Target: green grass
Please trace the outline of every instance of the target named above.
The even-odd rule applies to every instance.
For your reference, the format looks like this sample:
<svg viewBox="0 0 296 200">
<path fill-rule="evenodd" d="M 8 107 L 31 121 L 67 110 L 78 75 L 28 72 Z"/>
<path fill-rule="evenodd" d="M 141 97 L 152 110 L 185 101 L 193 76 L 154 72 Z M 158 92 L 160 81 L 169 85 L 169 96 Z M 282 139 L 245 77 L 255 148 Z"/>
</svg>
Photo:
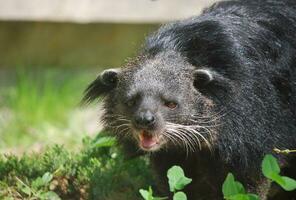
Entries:
<svg viewBox="0 0 296 200">
<path fill-rule="evenodd" d="M 84 200 L 88 199 L 101 200 L 114 200 L 141 199 L 138 190 L 146 187 L 152 183 L 151 174 L 147 166 L 147 162 L 144 158 L 140 158 L 129 160 L 125 160 L 118 149 L 111 144 L 106 145 L 105 139 L 101 141 L 102 137 L 98 137 L 94 139 L 85 138 L 81 150 L 78 152 L 74 153 L 60 146 L 54 146 L 46 149 L 45 153 L 37 154 L 25 155 L 20 158 L 15 156 L 0 156 L 0 199 L 24 199 L 33 200 L 38 194 L 52 192 L 56 193 L 61 199 L 66 200 L 79 199 Z M 53 178 L 48 181 L 48 184 L 40 184 L 40 179 L 45 174 L 50 174 Z"/>
<path fill-rule="evenodd" d="M 0 88 L 0 149 L 16 148 L 22 152 L 29 147 L 39 148 L 45 145 L 55 143 L 55 142 L 64 144 L 68 147 L 74 147 L 85 135 L 89 134 L 86 127 L 88 122 L 86 120 L 89 115 L 95 115 L 93 109 L 80 108 L 79 104 L 83 91 L 87 85 L 96 75 L 91 71 L 75 70 L 70 71 L 55 69 L 30 70 L 20 69 L 16 72 L 10 73 L 10 77 L 7 77 L 7 82 L 6 87 Z M 93 125 L 97 125 L 97 123 L 92 121 Z"/>
<path fill-rule="evenodd" d="M 29 200 L 38 199 L 43 200 L 42 196 L 56 194 L 62 199 L 82 199 L 111 200 L 140 199 L 138 189 L 145 188 L 153 182 L 144 157 L 131 160 L 125 160 L 118 148 L 101 139 L 101 134 L 98 134 L 99 119 L 98 114 L 99 108 L 92 106 L 88 108 L 79 106 L 84 89 L 96 76 L 96 71 L 83 70 L 39 69 L 20 69 L 15 72 L 10 71 L 3 84 L 0 88 L 0 199 L 10 200 L 15 199 L 25 199 Z M 46 182 L 42 181 L 45 176 Z"/>
</svg>

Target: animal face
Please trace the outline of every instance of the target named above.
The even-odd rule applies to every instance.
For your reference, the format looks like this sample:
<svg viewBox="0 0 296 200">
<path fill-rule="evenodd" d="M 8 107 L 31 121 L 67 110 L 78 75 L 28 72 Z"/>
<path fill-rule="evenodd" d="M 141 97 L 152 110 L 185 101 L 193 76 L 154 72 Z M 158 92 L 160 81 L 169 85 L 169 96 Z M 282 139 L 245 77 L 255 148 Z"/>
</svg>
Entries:
<svg viewBox="0 0 296 200">
<path fill-rule="evenodd" d="M 98 96 L 105 92 L 105 113 L 103 120 L 107 129 L 119 138 L 128 138 L 133 140 L 138 146 L 142 150 L 151 152 L 166 148 L 176 147 L 187 151 L 194 151 L 205 146 L 210 148 L 214 138 L 215 126 L 220 118 L 216 112 L 213 100 L 204 94 L 201 90 L 213 83 L 215 74 L 210 70 L 206 68 L 197 69 L 175 52 L 166 52 L 151 58 L 146 58 L 140 62 L 131 66 L 124 68 L 115 70 L 113 69 L 104 71 L 97 80 L 92 83 L 88 89 L 86 97 L 90 98 Z"/>
</svg>

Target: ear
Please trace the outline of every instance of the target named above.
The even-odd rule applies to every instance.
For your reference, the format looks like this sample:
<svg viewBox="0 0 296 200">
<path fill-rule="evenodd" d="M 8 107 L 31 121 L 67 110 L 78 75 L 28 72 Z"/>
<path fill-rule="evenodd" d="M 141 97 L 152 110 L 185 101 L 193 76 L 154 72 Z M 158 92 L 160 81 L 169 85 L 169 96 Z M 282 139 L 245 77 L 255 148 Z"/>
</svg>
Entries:
<svg viewBox="0 0 296 200">
<path fill-rule="evenodd" d="M 194 76 L 194 86 L 198 89 L 202 88 L 206 86 L 212 82 L 215 78 L 215 74 L 212 70 L 208 69 L 197 69 L 199 70 L 195 70 L 193 74 Z"/>
<path fill-rule="evenodd" d="M 103 71 L 87 88 L 84 93 L 84 96 L 82 100 L 83 103 L 87 103 L 91 102 L 100 96 L 106 95 L 106 94 L 117 86 L 118 82 L 118 76 L 120 73 L 120 69 L 116 68 L 117 69 L 108 69 Z"/>
</svg>

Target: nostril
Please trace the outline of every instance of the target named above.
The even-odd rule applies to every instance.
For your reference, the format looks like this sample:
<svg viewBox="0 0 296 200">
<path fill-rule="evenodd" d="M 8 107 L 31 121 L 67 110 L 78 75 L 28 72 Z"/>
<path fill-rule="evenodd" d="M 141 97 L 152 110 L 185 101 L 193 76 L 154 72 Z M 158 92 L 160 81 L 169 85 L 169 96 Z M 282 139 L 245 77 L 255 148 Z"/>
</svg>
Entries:
<svg viewBox="0 0 296 200">
<path fill-rule="evenodd" d="M 145 117 L 145 120 L 147 125 L 151 124 L 155 121 L 155 117 L 153 115 L 149 115 Z"/>
<path fill-rule="evenodd" d="M 139 113 L 139 115 L 135 117 L 135 122 L 137 125 L 144 126 L 148 126 L 152 125 L 155 121 L 155 117 L 151 112 L 147 111 L 148 112 L 143 112 Z"/>
<path fill-rule="evenodd" d="M 143 115 L 145 116 L 143 116 L 145 121 L 145 125 L 151 125 L 155 120 L 155 118 L 153 114 L 149 111 L 148 111 Z"/>
</svg>

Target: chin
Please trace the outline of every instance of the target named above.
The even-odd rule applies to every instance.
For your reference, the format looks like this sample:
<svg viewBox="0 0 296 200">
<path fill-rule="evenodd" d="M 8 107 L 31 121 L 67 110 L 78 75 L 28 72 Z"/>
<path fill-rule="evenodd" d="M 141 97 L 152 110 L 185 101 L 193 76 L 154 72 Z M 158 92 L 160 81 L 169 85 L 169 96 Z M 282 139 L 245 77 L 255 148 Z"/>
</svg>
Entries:
<svg viewBox="0 0 296 200">
<path fill-rule="evenodd" d="M 162 145 L 158 144 L 154 145 L 150 147 L 145 147 L 140 144 L 139 145 L 140 149 L 144 151 L 145 152 L 149 153 L 156 152 L 160 151 L 162 149 Z"/>
</svg>

